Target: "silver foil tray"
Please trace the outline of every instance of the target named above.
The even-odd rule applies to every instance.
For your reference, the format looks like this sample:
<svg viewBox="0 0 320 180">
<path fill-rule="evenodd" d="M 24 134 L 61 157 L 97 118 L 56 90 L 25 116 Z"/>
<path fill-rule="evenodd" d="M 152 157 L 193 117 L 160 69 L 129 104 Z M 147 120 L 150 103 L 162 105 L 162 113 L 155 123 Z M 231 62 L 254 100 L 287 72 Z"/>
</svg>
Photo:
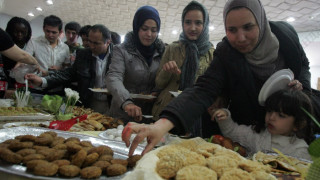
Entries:
<svg viewBox="0 0 320 180">
<path fill-rule="evenodd" d="M 8 139 L 12 139 L 19 135 L 24 135 L 28 134 L 37 136 L 44 132 L 49 131 L 54 131 L 60 136 L 66 138 L 72 137 L 76 137 L 83 141 L 89 141 L 95 146 L 106 145 L 110 147 L 114 152 L 114 158 L 126 159 L 128 156 L 129 149 L 126 147 L 124 142 L 103 139 L 97 138 L 90 136 L 84 135 L 68 132 L 44 128 L 32 127 L 13 127 L 15 128 L 0 129 L 0 143 Z M 0 173 L 1 179 L 6 177 L 5 173 L 8 173 L 8 176 L 17 176 L 16 179 L 22 179 L 23 177 L 27 178 L 36 179 L 55 180 L 59 179 L 72 180 L 76 180 L 83 179 L 79 176 L 74 178 L 65 178 L 58 176 L 49 177 L 33 175 L 33 174 L 26 171 L 26 167 L 21 165 L 14 164 L 10 164 L 0 160 Z M 107 175 L 103 175 L 97 179 L 101 179 L 115 180 L 122 179 L 128 173 L 133 169 L 129 169 L 126 173 L 120 176 L 110 177 L 105 176 Z M 135 151 L 135 154 L 141 154 L 144 148 L 145 147 L 140 146 L 139 145 Z"/>
</svg>

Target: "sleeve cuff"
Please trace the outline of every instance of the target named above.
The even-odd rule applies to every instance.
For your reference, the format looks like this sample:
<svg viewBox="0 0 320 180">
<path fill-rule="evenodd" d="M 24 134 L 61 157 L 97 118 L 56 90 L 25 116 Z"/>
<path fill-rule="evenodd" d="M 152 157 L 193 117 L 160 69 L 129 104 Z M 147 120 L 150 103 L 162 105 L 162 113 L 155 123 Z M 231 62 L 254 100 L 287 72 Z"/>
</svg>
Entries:
<svg viewBox="0 0 320 180">
<path fill-rule="evenodd" d="M 126 100 L 121 106 L 122 110 L 124 110 L 125 106 L 129 104 L 134 104 L 132 100 L 130 99 Z"/>
<path fill-rule="evenodd" d="M 45 78 L 41 77 L 42 83 L 41 87 L 43 88 L 47 88 L 48 87 L 47 80 Z"/>
</svg>

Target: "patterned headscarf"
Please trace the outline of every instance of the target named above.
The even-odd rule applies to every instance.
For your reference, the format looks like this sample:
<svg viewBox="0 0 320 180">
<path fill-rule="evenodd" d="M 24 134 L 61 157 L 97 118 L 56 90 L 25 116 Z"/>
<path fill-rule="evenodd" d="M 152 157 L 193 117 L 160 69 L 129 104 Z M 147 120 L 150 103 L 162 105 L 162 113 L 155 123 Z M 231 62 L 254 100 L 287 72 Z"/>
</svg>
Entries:
<svg viewBox="0 0 320 180">
<path fill-rule="evenodd" d="M 135 43 L 136 41 L 137 48 L 141 54 L 145 59 L 150 66 L 155 50 L 154 42 L 151 46 L 145 46 L 141 44 L 139 37 L 139 30 L 146 20 L 151 19 L 155 21 L 157 25 L 157 30 L 159 33 L 160 29 L 161 22 L 158 11 L 154 8 L 150 6 L 141 6 L 136 12 L 133 21 L 133 31 L 135 38 Z"/>
<path fill-rule="evenodd" d="M 193 85 L 195 81 L 196 75 L 199 65 L 199 60 L 200 56 L 206 54 L 213 45 L 210 43 L 209 38 L 209 16 L 207 11 L 205 7 L 196 1 L 191 1 L 184 9 L 182 15 L 182 26 L 183 28 L 184 19 L 187 12 L 191 10 L 196 10 L 198 9 L 194 7 L 196 7 L 200 8 L 204 18 L 204 23 L 202 32 L 197 40 L 189 40 L 186 36 L 184 31 L 180 35 L 179 40 L 185 44 L 186 50 L 185 49 L 186 54 L 186 58 L 182 67 L 181 81 L 179 89 L 182 90 Z"/>
</svg>

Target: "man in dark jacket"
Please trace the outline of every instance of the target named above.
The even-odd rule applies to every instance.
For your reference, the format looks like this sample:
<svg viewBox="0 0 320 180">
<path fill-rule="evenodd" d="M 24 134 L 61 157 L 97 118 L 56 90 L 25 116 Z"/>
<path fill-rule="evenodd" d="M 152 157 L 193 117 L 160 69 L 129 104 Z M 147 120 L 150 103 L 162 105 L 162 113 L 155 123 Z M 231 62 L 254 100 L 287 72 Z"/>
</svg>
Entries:
<svg viewBox="0 0 320 180">
<path fill-rule="evenodd" d="M 62 70 L 54 72 L 49 73 L 49 75 L 45 77 L 39 77 L 33 74 L 28 74 L 24 77 L 36 86 L 40 86 L 43 88 L 52 88 L 58 85 L 62 84 L 66 85 L 72 82 L 77 82 L 78 86 L 77 90 L 80 96 L 80 100 L 85 107 L 91 107 L 94 111 L 102 113 L 106 113 L 108 109 L 107 95 L 102 93 L 95 93 L 91 92 L 88 88 L 106 88 L 106 84 L 105 79 L 106 73 L 111 62 L 112 52 L 111 38 L 111 34 L 107 27 L 103 25 L 98 24 L 91 27 L 89 33 L 89 37 L 90 49 L 82 49 L 77 51 L 76 60 L 72 67 Z"/>
</svg>

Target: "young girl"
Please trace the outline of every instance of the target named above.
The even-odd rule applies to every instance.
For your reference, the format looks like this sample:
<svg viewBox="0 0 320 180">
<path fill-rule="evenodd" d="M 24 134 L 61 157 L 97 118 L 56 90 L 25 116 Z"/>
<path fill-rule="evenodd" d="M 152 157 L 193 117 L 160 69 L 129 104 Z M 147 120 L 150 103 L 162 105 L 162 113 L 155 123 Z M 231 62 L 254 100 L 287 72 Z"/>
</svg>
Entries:
<svg viewBox="0 0 320 180">
<path fill-rule="evenodd" d="M 307 159 L 311 159 L 308 150 L 308 145 L 312 140 L 312 134 L 310 122 L 310 119 L 302 109 L 303 108 L 312 114 L 312 106 L 309 98 L 302 91 L 292 90 L 281 90 L 271 95 L 266 101 L 266 107 L 265 124 L 258 124 L 254 126 L 239 125 L 232 120 L 231 117 L 230 111 L 226 109 L 218 109 L 212 116 L 216 118 L 223 135 L 230 138 L 234 141 L 239 143 L 246 148 L 249 155 L 260 151 L 266 152 L 271 151 L 275 148 L 287 155 Z"/>
</svg>

